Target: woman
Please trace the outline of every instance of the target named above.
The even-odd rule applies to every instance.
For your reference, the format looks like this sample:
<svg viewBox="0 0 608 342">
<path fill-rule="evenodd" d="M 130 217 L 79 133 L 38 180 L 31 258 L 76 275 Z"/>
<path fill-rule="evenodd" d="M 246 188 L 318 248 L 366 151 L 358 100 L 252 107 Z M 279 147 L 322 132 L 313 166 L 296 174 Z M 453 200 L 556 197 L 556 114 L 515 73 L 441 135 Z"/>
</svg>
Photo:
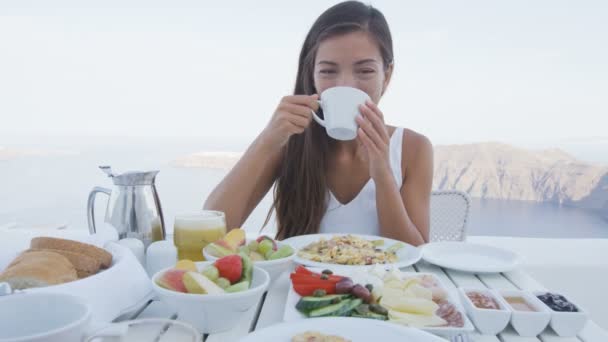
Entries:
<svg viewBox="0 0 608 342">
<path fill-rule="evenodd" d="M 227 227 L 240 227 L 274 183 L 274 204 L 278 226 L 277 238 L 282 239 L 298 235 L 320 233 L 354 233 L 378 235 L 418 245 L 429 241 L 429 206 L 433 165 L 432 145 L 426 137 L 411 130 L 386 125 L 382 113 L 377 105 L 389 85 L 394 66 L 391 34 L 384 16 L 376 9 L 356 1 L 347 1 L 331 7 L 316 20 L 305 39 L 300 55 L 294 95 L 283 97 L 269 122 L 240 160 L 206 200 L 204 208 L 226 212 Z M 360 115 L 356 120 L 359 127 L 356 139 L 351 141 L 340 141 L 330 138 L 323 127 L 311 120 L 313 110 L 319 112 L 318 97 L 324 90 L 336 86 L 347 86 L 357 88 L 367 93 L 372 100 L 359 107 Z"/>
</svg>

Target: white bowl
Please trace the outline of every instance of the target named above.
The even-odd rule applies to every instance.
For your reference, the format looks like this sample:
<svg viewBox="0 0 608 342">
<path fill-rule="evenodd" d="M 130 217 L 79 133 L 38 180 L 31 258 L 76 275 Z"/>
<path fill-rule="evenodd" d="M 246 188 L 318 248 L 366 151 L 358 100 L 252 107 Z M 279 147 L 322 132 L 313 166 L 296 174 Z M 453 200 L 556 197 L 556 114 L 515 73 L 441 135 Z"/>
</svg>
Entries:
<svg viewBox="0 0 608 342">
<path fill-rule="evenodd" d="M 293 260 L 296 253 L 295 249 L 291 256 L 278 259 L 274 260 L 258 261 L 253 261 L 254 265 L 259 267 L 267 271 L 270 277 L 271 282 L 278 278 L 282 273 L 290 269 L 293 264 Z M 203 254 L 206 260 L 213 261 L 217 260 L 219 258 L 208 252 L 207 247 L 203 248 Z M 286 244 L 279 241 L 276 241 L 278 248 Z M 248 239 L 247 244 L 253 240 Z"/>
<path fill-rule="evenodd" d="M 19 342 L 23 341 L 34 342 L 50 342 L 81 341 L 91 321 L 92 313 L 90 308 L 83 299 L 72 295 L 55 293 L 19 293 L 0 298 L 0 342 Z"/>
<path fill-rule="evenodd" d="M 547 326 L 551 318 L 551 313 L 547 306 L 543 303 L 530 292 L 517 290 L 500 290 L 496 292 L 499 293 L 504 304 L 508 306 L 511 311 L 511 324 L 521 337 L 534 337 L 541 333 Z M 505 297 L 522 297 L 535 311 L 520 311 L 515 309 L 506 301 Z"/>
<path fill-rule="evenodd" d="M 568 301 L 576 306 L 579 312 L 563 312 L 555 311 L 545 304 L 551 313 L 551 318 L 550 325 L 557 334 L 562 337 L 574 337 L 582 330 L 586 323 L 588 318 L 587 314 L 580 306 L 575 303 L 568 297 L 564 296 Z M 540 292 L 534 292 L 535 297 L 536 296 L 544 294 L 551 291 L 542 291 Z"/>
<path fill-rule="evenodd" d="M 233 293 L 213 294 L 195 294 L 183 293 L 166 289 L 157 285 L 156 281 L 163 273 L 171 268 L 163 269 L 152 276 L 152 285 L 159 298 L 177 312 L 179 320 L 192 324 L 202 333 L 215 333 L 225 331 L 233 328 L 247 311 L 257 304 L 269 285 L 270 277 L 266 271 L 254 265 L 251 286 L 248 290 Z M 196 262 L 197 268 L 201 270 L 212 262 Z"/>
<path fill-rule="evenodd" d="M 478 330 L 484 334 L 495 335 L 504 330 L 508 324 L 511 318 L 511 313 L 510 309 L 500 296 L 489 289 L 483 288 L 459 288 L 461 300 L 465 308 Z M 478 292 L 495 300 L 499 306 L 500 310 L 477 308 L 467 295 L 470 292 Z"/>
</svg>

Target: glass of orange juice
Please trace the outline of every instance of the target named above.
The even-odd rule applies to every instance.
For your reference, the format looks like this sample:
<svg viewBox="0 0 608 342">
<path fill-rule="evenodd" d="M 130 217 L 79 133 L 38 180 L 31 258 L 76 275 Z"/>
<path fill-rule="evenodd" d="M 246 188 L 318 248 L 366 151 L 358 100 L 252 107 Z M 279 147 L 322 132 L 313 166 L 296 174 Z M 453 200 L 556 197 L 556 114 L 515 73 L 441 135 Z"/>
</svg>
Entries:
<svg viewBox="0 0 608 342">
<path fill-rule="evenodd" d="M 224 212 L 203 210 L 203 211 L 188 214 L 176 215 L 174 222 L 174 243 L 177 249 L 179 260 L 186 259 L 194 261 L 204 261 L 202 250 L 206 245 L 215 241 L 223 237 L 226 233 L 226 224 Z"/>
</svg>

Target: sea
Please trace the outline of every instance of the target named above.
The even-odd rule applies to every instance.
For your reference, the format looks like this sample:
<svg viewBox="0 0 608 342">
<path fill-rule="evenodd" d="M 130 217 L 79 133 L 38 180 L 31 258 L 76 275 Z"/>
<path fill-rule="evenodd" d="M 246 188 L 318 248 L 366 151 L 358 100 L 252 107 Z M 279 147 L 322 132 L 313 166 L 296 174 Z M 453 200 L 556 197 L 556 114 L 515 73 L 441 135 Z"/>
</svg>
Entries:
<svg viewBox="0 0 608 342">
<path fill-rule="evenodd" d="M 177 167 L 171 163 L 176 159 L 197 152 L 242 152 L 250 142 L 245 139 L 152 138 L 76 138 L 60 140 L 40 137 L 35 141 L 14 141 L 10 143 L 0 143 L 1 148 L 16 150 L 15 155 L 0 160 L 0 227 L 67 227 L 71 229 L 87 229 L 87 200 L 90 190 L 96 186 L 111 188 L 113 182 L 99 169 L 99 165 L 110 165 L 117 173 L 136 170 L 159 170 L 156 183 L 165 217 L 166 229 L 171 232 L 175 215 L 200 210 L 206 197 L 228 172 L 224 169 L 190 168 Z M 608 238 L 608 221 L 596 212 L 549 203 L 473 198 L 467 230 L 469 235 L 558 238 Z M 243 226 L 247 231 L 272 234 L 275 229 L 272 223 L 263 229 L 263 223 L 271 203 L 271 195 L 267 195 L 250 216 Z M 106 205 L 106 198 L 102 193 L 98 199 L 95 207 L 97 220 L 102 220 Z"/>
</svg>

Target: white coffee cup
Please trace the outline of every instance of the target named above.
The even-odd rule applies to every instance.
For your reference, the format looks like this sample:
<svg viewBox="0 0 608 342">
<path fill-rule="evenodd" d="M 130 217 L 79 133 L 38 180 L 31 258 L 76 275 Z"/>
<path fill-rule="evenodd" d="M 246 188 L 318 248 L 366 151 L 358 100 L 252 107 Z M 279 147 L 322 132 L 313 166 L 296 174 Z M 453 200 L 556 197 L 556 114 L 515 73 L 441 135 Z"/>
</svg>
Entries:
<svg viewBox="0 0 608 342">
<path fill-rule="evenodd" d="M 326 89 L 321 94 L 319 102 L 324 114 L 324 119 L 321 119 L 313 110 L 313 118 L 321 125 L 326 128 L 327 134 L 331 137 L 337 140 L 352 140 L 356 138 L 358 126 L 355 119 L 360 113 L 358 106 L 371 99 L 367 93 L 359 89 L 350 87 L 339 86 Z"/>
<path fill-rule="evenodd" d="M 201 340 L 201 336 L 195 328 L 186 323 L 168 319 L 142 319 L 111 324 L 91 321 L 91 308 L 83 299 L 72 295 L 46 292 L 44 293 L 21 293 L 10 295 L 0 298 L 0 342 L 56 342 L 79 341 L 93 341 L 100 337 L 102 341 L 155 341 L 156 335 L 148 333 L 152 331 L 160 332 L 167 329 L 176 340 L 193 342 Z"/>
<path fill-rule="evenodd" d="M 0 342 L 15 342 L 25 341 L 34 342 L 48 342 L 81 341 L 85 334 L 91 320 L 91 311 L 88 305 L 80 298 L 72 295 L 53 293 L 17 293 L 0 298 Z"/>
</svg>

